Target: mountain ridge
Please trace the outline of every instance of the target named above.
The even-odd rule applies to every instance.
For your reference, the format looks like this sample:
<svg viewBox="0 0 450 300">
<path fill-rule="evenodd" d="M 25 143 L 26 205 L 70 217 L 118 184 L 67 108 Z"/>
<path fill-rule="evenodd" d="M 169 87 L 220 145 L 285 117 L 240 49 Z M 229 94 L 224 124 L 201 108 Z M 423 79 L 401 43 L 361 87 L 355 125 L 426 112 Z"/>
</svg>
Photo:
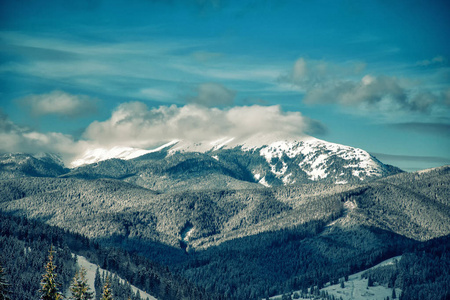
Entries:
<svg viewBox="0 0 450 300">
<path fill-rule="evenodd" d="M 340 184 L 353 183 L 383 177 L 402 172 L 399 168 L 384 164 L 366 151 L 361 149 L 328 142 L 311 137 L 276 139 L 272 136 L 258 136 L 243 140 L 226 137 L 209 142 L 191 142 L 179 140 L 173 140 L 154 149 L 147 150 L 143 149 L 117 146 L 110 149 L 98 149 L 86 151 L 85 156 L 74 161 L 76 166 L 66 176 L 78 175 L 85 170 L 91 169 L 87 173 L 96 173 L 98 178 L 102 176 L 94 168 L 105 168 L 109 160 L 120 159 L 126 161 L 125 165 L 133 169 L 141 169 L 133 174 L 129 173 L 128 177 L 141 176 L 133 181 L 140 185 L 149 187 L 152 182 L 159 181 L 148 174 L 153 171 L 145 171 L 141 168 L 146 160 L 151 170 L 150 164 L 155 164 L 157 158 L 160 163 L 166 161 L 170 165 L 172 161 L 177 160 L 184 165 L 197 152 L 196 165 L 204 165 L 209 169 L 223 170 L 213 173 L 232 181 L 237 180 L 249 183 L 256 183 L 266 187 L 319 181 Z M 236 170 L 239 173 L 246 173 L 244 177 L 235 175 Z M 173 177 L 169 170 L 167 176 Z M 143 182 L 144 178 L 149 178 L 147 182 Z M 200 168 L 192 166 L 196 171 Z"/>
</svg>

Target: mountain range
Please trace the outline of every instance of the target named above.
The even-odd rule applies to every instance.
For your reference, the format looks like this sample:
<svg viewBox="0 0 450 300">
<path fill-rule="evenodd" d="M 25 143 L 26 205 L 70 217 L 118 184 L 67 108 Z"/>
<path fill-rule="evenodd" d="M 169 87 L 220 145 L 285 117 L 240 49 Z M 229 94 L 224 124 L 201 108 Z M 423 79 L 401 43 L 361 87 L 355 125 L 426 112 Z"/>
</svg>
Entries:
<svg viewBox="0 0 450 300">
<path fill-rule="evenodd" d="M 236 140 L 232 138 L 224 138 L 209 142 L 192 142 L 175 140 L 151 150 L 147 150 L 128 147 L 114 147 L 110 149 L 99 148 L 86 151 L 82 156 L 70 162 L 66 169 L 58 157 L 50 154 L 35 156 L 20 154 L 11 154 L 0 157 L 1 164 L 0 177 L 7 178 L 24 175 L 39 176 L 57 176 L 83 178 L 108 178 L 123 179 L 128 182 L 158 191 L 205 188 L 252 188 L 257 184 L 268 187 L 315 182 L 322 182 L 339 184 L 356 183 L 399 173 L 400 169 L 384 164 L 364 150 L 327 142 L 311 137 L 277 139 L 278 136 L 256 136 L 246 139 Z"/>
<path fill-rule="evenodd" d="M 363 150 L 306 137 L 298 139 L 277 139 L 261 137 L 241 141 L 227 138 L 205 143 L 181 141 L 172 141 L 152 150 L 119 147 L 93 150 L 74 160 L 68 169 L 56 155 L 3 154 L 0 158 L 0 209 L 2 213 L 29 218 L 81 234 L 108 247 L 117 247 L 146 257 L 169 268 L 174 273 L 189 279 L 205 289 L 231 299 L 257 299 L 327 282 L 369 267 L 384 259 L 402 254 L 428 241 L 450 235 L 450 166 L 410 173 L 406 173 L 395 167 L 384 164 Z M 409 285 L 398 277 L 397 288 L 409 289 Z"/>
</svg>

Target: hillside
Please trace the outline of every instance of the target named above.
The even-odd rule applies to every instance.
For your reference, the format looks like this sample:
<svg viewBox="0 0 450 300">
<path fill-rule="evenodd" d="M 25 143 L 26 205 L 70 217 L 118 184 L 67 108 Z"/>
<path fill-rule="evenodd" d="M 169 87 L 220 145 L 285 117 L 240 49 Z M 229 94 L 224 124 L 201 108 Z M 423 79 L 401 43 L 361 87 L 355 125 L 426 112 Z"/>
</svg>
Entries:
<svg viewBox="0 0 450 300">
<path fill-rule="evenodd" d="M 246 297 L 251 299 L 267 294 L 272 295 L 307 285 L 323 283 L 332 279 L 372 265 L 381 259 L 400 254 L 417 243 L 450 234 L 449 209 L 450 167 L 443 167 L 424 172 L 404 173 L 356 185 L 333 185 L 318 182 L 307 184 L 232 190 L 205 189 L 179 192 L 157 192 L 128 182 L 130 177 L 120 179 L 104 178 L 90 179 L 66 177 L 27 177 L 0 180 L 0 208 L 4 213 L 22 216 L 37 220 L 82 234 L 107 246 L 113 246 L 139 253 L 169 266 L 172 271 L 196 282 L 201 286 L 232 299 Z M 108 160 L 97 165 L 113 163 L 123 167 L 129 161 Z M 181 174 L 193 167 L 172 169 Z M 142 158 L 134 163 L 145 161 L 149 158 Z"/>
</svg>

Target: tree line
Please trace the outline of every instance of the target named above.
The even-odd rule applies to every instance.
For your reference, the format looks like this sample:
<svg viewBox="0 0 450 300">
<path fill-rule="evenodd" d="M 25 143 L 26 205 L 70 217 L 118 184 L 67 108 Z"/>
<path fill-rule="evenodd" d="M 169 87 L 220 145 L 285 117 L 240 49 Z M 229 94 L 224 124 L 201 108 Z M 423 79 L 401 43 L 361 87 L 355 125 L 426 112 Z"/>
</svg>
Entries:
<svg viewBox="0 0 450 300">
<path fill-rule="evenodd" d="M 44 270 L 46 270 L 42 277 L 40 284 L 41 286 L 38 293 L 41 300 L 62 300 L 64 297 L 60 290 L 60 284 L 57 277 L 56 266 L 54 263 L 54 251 L 52 246 L 49 251 L 48 260 Z M 68 297 L 69 300 L 85 300 L 94 299 L 94 293 L 91 291 L 86 278 L 86 269 L 82 268 L 74 275 L 70 288 L 71 296 Z M 0 300 L 11 300 L 12 293 L 10 289 L 12 285 L 7 281 L 4 268 L 0 265 Z M 101 300 L 113 300 L 113 294 L 109 278 L 107 277 L 103 286 L 101 297 Z"/>
</svg>

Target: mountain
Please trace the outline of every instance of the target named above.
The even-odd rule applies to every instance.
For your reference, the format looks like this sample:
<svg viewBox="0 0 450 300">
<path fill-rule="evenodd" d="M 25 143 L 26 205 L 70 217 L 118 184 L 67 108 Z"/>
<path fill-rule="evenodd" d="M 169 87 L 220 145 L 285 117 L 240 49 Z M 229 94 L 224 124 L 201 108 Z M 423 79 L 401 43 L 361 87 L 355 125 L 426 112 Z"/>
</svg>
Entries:
<svg viewBox="0 0 450 300">
<path fill-rule="evenodd" d="M 167 266 L 175 273 L 194 282 L 206 289 L 232 299 L 254 299 L 277 294 L 333 280 L 369 267 L 381 260 L 403 253 L 418 243 L 450 235 L 450 166 L 414 173 L 403 173 L 375 180 L 343 185 L 316 182 L 267 188 L 211 190 L 207 189 L 160 193 L 125 181 L 130 177 L 119 179 L 107 178 L 25 177 L 0 180 L 0 209 L 3 213 L 26 217 L 81 234 L 106 246 L 112 246 L 138 253 Z M 115 164 L 126 172 L 124 165 L 129 161 L 114 159 L 98 163 Z M 184 169 L 174 162 L 173 172 L 183 174 L 184 170 L 192 170 L 193 166 L 188 166 Z M 185 157 L 186 153 L 179 153 L 164 159 L 171 159 L 179 155 Z M 206 155 L 201 153 L 188 153 L 191 157 Z M 148 161 L 148 157 L 136 161 Z"/>
<path fill-rule="evenodd" d="M 224 138 L 210 142 L 192 142 L 175 140 L 151 150 L 115 147 L 111 149 L 97 149 L 86 152 L 84 156 L 72 162 L 72 166 L 77 166 L 65 177 L 90 178 L 106 177 L 120 179 L 127 178 L 128 181 L 141 186 L 161 191 L 190 189 L 200 187 L 219 188 L 252 188 L 255 183 L 266 187 L 317 182 L 341 184 L 361 182 L 400 173 L 400 169 L 384 164 L 364 150 L 347 146 L 331 143 L 311 137 L 303 137 L 298 139 L 288 138 L 282 139 L 278 136 L 257 136 L 245 139 Z"/>
<path fill-rule="evenodd" d="M 0 211 L 5 214 L 29 218 L 81 234 L 105 246 L 112 246 L 142 255 L 167 267 L 173 272 L 226 299 L 255 299 L 330 281 L 372 266 L 380 260 L 401 254 L 422 242 L 450 235 L 450 166 L 412 173 L 399 173 L 386 177 L 392 170 L 361 150 L 309 138 L 299 141 L 282 140 L 264 145 L 218 143 L 212 148 L 180 141 L 133 158 L 133 150 L 127 153 L 128 160 L 112 158 L 71 169 L 64 169 L 53 156 L 37 157 L 23 154 L 5 155 L 1 157 Z M 289 173 L 297 180 L 294 184 L 282 181 Z M 337 184 L 336 174 L 349 180 L 348 184 Z M 327 174 L 311 178 L 307 165 L 313 174 Z M 264 187 L 261 183 L 262 177 L 270 187 Z M 256 180 L 255 173 L 263 176 Z"/>
<path fill-rule="evenodd" d="M 0 179 L 17 178 L 26 176 L 41 177 L 56 177 L 66 173 L 70 170 L 65 167 L 60 157 L 53 154 L 41 153 L 33 155 L 22 153 L 12 153 L 10 154 L 6 154 L 0 155 Z"/>
<path fill-rule="evenodd" d="M 93 151 L 84 164 L 74 168 L 65 168 L 58 157 L 53 155 L 8 154 L 0 156 L 0 210 L 2 214 L 27 218 L 79 234 L 105 247 L 122 249 L 154 261 L 183 279 L 191 281 L 209 293 L 228 299 L 259 299 L 330 282 L 370 267 L 382 260 L 411 251 L 433 239 L 441 239 L 448 244 L 450 232 L 450 166 L 410 173 L 401 172 L 397 168 L 385 165 L 363 150 L 306 137 L 299 139 L 261 137 L 247 140 L 224 139 L 205 144 L 182 141 L 173 141 L 151 150 L 129 148 Z M 406 293 L 417 289 L 413 282 L 402 277 L 395 284 Z M 418 257 L 407 262 L 413 265 Z"/>
</svg>

